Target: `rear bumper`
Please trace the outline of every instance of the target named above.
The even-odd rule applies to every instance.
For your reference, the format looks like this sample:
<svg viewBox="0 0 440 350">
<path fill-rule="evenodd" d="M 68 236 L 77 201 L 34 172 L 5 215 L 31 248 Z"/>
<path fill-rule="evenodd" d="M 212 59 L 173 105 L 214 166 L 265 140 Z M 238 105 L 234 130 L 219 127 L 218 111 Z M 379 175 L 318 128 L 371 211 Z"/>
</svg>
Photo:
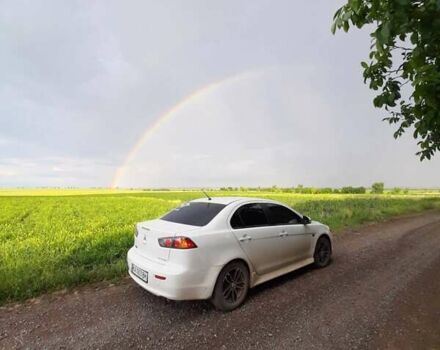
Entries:
<svg viewBox="0 0 440 350">
<path fill-rule="evenodd" d="M 198 266 L 193 268 L 175 264 L 168 262 L 159 262 L 151 260 L 140 254 L 136 248 L 132 247 L 127 254 L 128 272 L 132 279 L 140 286 L 153 294 L 174 300 L 184 300 L 207 299 L 211 297 L 215 282 L 222 267 L 202 267 Z M 131 272 L 131 267 L 133 264 L 148 272 L 148 283 L 143 281 Z M 165 280 L 156 278 L 155 275 L 164 276 Z"/>
</svg>

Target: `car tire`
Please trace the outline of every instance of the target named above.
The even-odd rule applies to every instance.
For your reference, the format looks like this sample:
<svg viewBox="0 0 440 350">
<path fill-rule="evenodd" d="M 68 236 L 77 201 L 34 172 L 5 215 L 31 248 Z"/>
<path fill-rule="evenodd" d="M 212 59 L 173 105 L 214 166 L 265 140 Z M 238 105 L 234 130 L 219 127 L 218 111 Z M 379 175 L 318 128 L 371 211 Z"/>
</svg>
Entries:
<svg viewBox="0 0 440 350">
<path fill-rule="evenodd" d="M 316 243 L 315 247 L 314 256 L 314 265 L 319 268 L 322 268 L 327 266 L 330 264 L 332 252 L 332 248 L 331 243 L 328 237 L 324 236 L 321 236 Z"/>
<path fill-rule="evenodd" d="M 217 309 L 221 311 L 230 311 L 240 306 L 246 298 L 249 288 L 249 271 L 246 265 L 240 261 L 233 261 L 225 266 L 221 271 L 217 279 L 211 301 L 215 307 Z"/>
</svg>

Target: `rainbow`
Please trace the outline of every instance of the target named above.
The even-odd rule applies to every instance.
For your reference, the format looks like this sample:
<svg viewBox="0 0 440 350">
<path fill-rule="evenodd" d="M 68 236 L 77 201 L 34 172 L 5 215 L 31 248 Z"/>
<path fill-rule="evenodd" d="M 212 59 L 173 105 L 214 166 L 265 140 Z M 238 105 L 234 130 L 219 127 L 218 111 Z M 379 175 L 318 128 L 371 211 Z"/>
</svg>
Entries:
<svg viewBox="0 0 440 350">
<path fill-rule="evenodd" d="M 224 85 L 253 78 L 260 76 L 264 72 L 260 70 L 261 71 L 246 71 L 208 84 L 194 91 L 162 114 L 146 129 L 138 140 L 130 150 L 124 160 L 121 166 L 118 167 L 114 175 L 111 186 L 113 189 L 117 188 L 121 180 L 126 173 L 130 165 L 143 145 L 150 139 L 150 137 L 175 115 L 179 113 L 184 107 L 194 102 L 213 91 Z"/>
</svg>

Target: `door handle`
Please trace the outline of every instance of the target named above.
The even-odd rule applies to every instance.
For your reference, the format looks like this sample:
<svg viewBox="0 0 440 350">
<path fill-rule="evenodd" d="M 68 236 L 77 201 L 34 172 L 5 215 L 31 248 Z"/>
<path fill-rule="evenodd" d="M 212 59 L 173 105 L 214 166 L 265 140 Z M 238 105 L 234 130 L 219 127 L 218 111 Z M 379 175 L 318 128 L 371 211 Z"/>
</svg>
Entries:
<svg viewBox="0 0 440 350">
<path fill-rule="evenodd" d="M 252 238 L 249 236 L 245 235 L 243 236 L 238 240 L 242 242 L 246 241 L 250 241 Z"/>
<path fill-rule="evenodd" d="M 282 237 L 287 237 L 288 235 L 289 234 L 285 231 L 281 231 L 283 232 L 280 232 L 279 236 Z"/>
</svg>

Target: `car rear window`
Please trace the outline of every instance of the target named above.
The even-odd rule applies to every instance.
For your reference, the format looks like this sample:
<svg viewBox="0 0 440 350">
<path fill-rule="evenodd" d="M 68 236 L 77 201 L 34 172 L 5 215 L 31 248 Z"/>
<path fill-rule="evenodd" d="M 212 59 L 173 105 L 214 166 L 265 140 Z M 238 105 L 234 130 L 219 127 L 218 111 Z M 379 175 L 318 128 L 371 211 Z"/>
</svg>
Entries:
<svg viewBox="0 0 440 350">
<path fill-rule="evenodd" d="M 222 204 L 205 202 L 189 202 L 173 210 L 161 218 L 163 220 L 183 224 L 197 226 L 204 226 L 208 224 L 226 205 Z"/>
</svg>

